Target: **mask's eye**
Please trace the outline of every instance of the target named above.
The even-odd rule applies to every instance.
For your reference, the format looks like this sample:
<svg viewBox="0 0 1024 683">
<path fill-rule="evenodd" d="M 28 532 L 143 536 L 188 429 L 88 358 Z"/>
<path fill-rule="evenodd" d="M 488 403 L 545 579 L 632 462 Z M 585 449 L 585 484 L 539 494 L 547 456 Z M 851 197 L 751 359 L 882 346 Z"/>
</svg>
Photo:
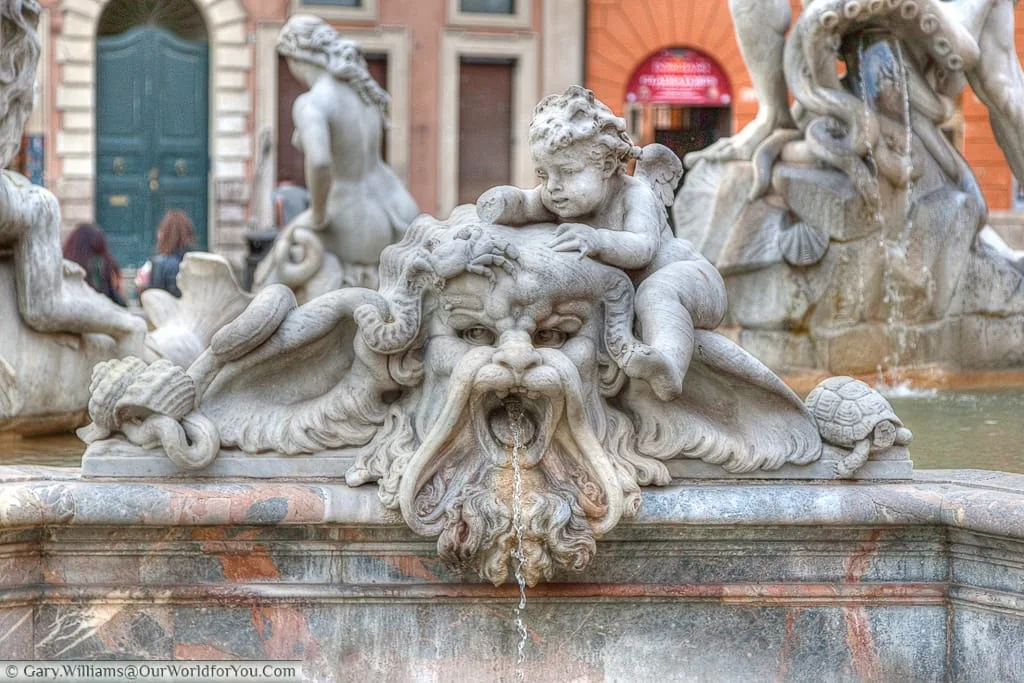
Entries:
<svg viewBox="0 0 1024 683">
<path fill-rule="evenodd" d="M 561 347 L 567 340 L 569 336 L 568 333 L 555 329 L 541 329 L 534 334 L 533 341 L 535 346 L 540 347 Z"/>
<path fill-rule="evenodd" d="M 459 334 L 461 338 L 471 344 L 485 346 L 493 346 L 496 340 L 496 336 L 493 331 L 485 327 L 480 326 L 476 326 L 462 330 Z"/>
</svg>

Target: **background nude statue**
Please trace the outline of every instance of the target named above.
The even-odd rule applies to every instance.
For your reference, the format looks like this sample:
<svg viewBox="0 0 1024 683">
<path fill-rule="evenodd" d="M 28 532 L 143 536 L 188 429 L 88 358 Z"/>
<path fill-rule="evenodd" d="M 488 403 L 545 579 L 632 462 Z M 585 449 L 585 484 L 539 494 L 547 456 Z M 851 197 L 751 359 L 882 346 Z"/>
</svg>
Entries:
<svg viewBox="0 0 1024 683">
<path fill-rule="evenodd" d="M 311 192 L 312 208 L 298 217 L 282 236 L 266 267 L 257 274 L 257 283 L 268 284 L 267 270 L 276 267 L 278 280 L 294 289 L 310 281 L 320 269 L 325 256 L 310 231 L 316 231 L 325 250 L 335 255 L 341 263 L 341 280 L 316 287 L 299 300 L 342 284 L 376 286 L 376 269 L 382 249 L 399 240 L 419 209 L 413 199 L 380 155 L 381 137 L 387 123 L 388 95 L 372 78 L 357 43 L 344 39 L 337 31 L 316 16 L 292 15 L 279 36 L 277 52 L 286 57 L 289 68 L 298 80 L 310 89 L 294 103 L 293 116 L 296 130 L 293 142 L 305 155 L 306 182 Z"/>
</svg>

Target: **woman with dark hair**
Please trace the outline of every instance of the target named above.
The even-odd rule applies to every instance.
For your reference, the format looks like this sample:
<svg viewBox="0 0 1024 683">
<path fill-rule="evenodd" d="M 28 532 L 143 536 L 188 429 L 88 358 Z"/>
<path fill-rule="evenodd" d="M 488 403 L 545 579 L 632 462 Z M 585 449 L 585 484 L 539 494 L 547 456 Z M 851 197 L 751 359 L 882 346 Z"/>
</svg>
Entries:
<svg viewBox="0 0 1024 683">
<path fill-rule="evenodd" d="M 157 230 L 157 246 L 158 256 L 153 260 L 150 287 L 163 289 L 177 297 L 181 296 L 176 280 L 182 258 L 195 244 L 196 238 L 194 226 L 187 214 L 181 210 L 173 209 L 166 212 Z"/>
<path fill-rule="evenodd" d="M 79 223 L 63 244 L 63 258 L 75 262 L 85 270 L 86 275 L 85 280 L 92 288 L 108 297 L 120 306 L 126 306 L 120 293 L 121 277 L 118 264 L 109 251 L 105 234 L 101 227 L 94 223 Z"/>
</svg>

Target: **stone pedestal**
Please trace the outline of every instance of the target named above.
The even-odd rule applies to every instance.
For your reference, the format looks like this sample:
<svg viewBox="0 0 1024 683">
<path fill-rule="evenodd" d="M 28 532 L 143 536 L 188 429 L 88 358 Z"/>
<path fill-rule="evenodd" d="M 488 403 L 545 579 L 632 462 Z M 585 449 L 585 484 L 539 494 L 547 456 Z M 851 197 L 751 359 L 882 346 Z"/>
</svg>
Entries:
<svg viewBox="0 0 1024 683">
<path fill-rule="evenodd" d="M 527 590 L 525 663 L 521 667 L 526 680 L 916 680 L 1013 681 L 1024 675 L 1024 506 L 1024 476 L 978 471 L 916 472 L 912 481 L 897 483 L 682 482 L 670 488 L 645 490 L 640 515 L 603 539 L 589 569 Z M 379 505 L 374 486 L 352 489 L 336 483 L 234 481 L 174 483 L 82 482 L 76 470 L 0 467 L 0 658 L 301 659 L 308 680 L 516 680 L 515 589 L 451 574 L 438 562 L 433 541 L 415 535 Z"/>
</svg>

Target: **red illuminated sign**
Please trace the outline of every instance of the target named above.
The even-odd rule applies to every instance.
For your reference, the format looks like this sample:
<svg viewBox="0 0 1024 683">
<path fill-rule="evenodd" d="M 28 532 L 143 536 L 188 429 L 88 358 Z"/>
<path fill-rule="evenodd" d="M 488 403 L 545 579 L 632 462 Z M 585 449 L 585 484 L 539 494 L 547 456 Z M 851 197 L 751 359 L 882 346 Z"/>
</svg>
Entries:
<svg viewBox="0 0 1024 683">
<path fill-rule="evenodd" d="M 731 103 L 732 95 L 728 79 L 717 63 L 706 55 L 689 49 L 674 48 L 660 51 L 649 57 L 634 71 L 627 88 L 626 101 L 630 103 L 672 104 L 694 106 L 725 106 Z"/>
</svg>

